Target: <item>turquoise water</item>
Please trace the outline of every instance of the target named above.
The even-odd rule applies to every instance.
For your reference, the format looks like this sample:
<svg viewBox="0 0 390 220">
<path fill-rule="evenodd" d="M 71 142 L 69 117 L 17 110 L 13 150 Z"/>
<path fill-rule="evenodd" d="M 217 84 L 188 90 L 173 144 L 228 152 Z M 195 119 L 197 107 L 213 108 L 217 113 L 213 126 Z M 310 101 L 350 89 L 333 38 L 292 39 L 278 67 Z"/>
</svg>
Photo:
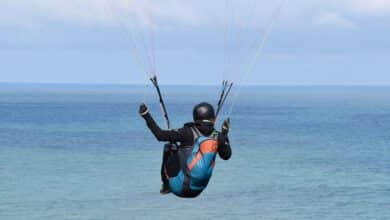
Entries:
<svg viewBox="0 0 390 220">
<path fill-rule="evenodd" d="M 159 173 L 162 145 L 156 142 L 137 114 L 138 104 L 145 99 L 151 106 L 151 110 L 162 125 L 158 104 L 152 91 L 140 86 L 43 85 L 22 85 L 0 84 L 0 219 L 51 219 L 203 219 L 207 218 L 230 219 L 390 219 L 390 87 L 245 87 L 233 114 L 231 136 L 233 155 L 230 161 L 217 160 L 215 172 L 209 186 L 199 198 L 190 200 L 180 199 L 170 195 L 163 196 L 159 195 L 160 180 Z M 163 88 L 173 123 L 177 127 L 191 119 L 191 107 L 200 100 L 215 101 L 218 87 L 180 87 L 170 86 Z"/>
</svg>

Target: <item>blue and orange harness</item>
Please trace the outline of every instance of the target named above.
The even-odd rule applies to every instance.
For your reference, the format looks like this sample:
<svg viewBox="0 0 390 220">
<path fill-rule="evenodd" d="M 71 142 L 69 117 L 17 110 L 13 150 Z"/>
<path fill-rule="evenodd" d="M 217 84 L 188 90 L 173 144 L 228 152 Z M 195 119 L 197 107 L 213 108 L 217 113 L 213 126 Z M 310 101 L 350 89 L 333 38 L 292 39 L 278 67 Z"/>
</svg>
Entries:
<svg viewBox="0 0 390 220">
<path fill-rule="evenodd" d="M 215 131 L 209 136 L 203 136 L 196 127 L 191 127 L 194 135 L 194 142 L 193 146 L 180 146 L 177 150 L 180 166 L 180 170 L 177 176 L 173 177 L 168 177 L 170 189 L 176 195 L 180 197 L 192 198 L 198 196 L 206 187 L 211 177 L 215 162 L 218 146 L 217 136 L 219 132 Z"/>
</svg>

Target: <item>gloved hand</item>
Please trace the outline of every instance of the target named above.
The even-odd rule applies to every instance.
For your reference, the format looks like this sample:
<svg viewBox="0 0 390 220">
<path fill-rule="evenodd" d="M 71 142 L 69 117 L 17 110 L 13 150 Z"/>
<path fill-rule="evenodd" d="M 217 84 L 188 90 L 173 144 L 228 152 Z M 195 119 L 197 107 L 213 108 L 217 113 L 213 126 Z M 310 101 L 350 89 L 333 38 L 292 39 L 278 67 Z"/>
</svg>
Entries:
<svg viewBox="0 0 390 220">
<path fill-rule="evenodd" d="M 221 131 L 222 131 L 222 134 L 227 135 L 229 131 L 230 127 L 230 118 L 227 118 L 223 123 Z"/>
<path fill-rule="evenodd" d="M 141 116 L 145 116 L 149 111 L 149 110 L 145 103 L 141 103 L 140 107 L 139 108 L 139 113 Z"/>
</svg>

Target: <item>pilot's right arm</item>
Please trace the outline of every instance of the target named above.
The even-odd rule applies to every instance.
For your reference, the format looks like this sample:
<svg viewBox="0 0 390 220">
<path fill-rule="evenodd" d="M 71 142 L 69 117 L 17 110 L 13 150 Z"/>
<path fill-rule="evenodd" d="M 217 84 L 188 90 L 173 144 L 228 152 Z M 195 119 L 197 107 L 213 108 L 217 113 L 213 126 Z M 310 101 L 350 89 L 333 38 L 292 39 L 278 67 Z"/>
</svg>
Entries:
<svg viewBox="0 0 390 220">
<path fill-rule="evenodd" d="M 176 130 L 164 130 L 160 128 L 153 118 L 149 112 L 148 108 L 144 105 L 141 105 L 140 110 L 141 111 L 139 111 L 141 115 L 145 120 L 148 127 L 151 131 L 158 141 L 175 142 L 179 142 L 183 143 L 187 142 L 189 138 L 188 129 L 184 129 L 184 128 Z"/>
</svg>

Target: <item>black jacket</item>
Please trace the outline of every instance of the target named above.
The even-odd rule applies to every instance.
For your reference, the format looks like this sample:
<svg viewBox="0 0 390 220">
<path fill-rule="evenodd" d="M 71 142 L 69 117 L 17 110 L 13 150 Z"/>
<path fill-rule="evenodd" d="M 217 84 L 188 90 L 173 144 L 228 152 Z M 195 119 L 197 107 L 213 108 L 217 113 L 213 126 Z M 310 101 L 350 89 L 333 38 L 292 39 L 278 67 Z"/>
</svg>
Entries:
<svg viewBox="0 0 390 220">
<path fill-rule="evenodd" d="M 157 124 L 151 115 L 148 113 L 143 116 L 149 128 L 157 139 L 159 141 L 173 142 L 178 143 L 182 146 L 192 146 L 194 143 L 194 136 L 191 127 L 196 127 L 203 135 L 208 136 L 214 131 L 214 127 L 209 124 L 204 124 L 186 123 L 182 128 L 175 130 L 162 130 Z M 222 159 L 227 160 L 230 158 L 232 153 L 229 141 L 228 136 L 218 132 L 218 154 Z"/>
</svg>

